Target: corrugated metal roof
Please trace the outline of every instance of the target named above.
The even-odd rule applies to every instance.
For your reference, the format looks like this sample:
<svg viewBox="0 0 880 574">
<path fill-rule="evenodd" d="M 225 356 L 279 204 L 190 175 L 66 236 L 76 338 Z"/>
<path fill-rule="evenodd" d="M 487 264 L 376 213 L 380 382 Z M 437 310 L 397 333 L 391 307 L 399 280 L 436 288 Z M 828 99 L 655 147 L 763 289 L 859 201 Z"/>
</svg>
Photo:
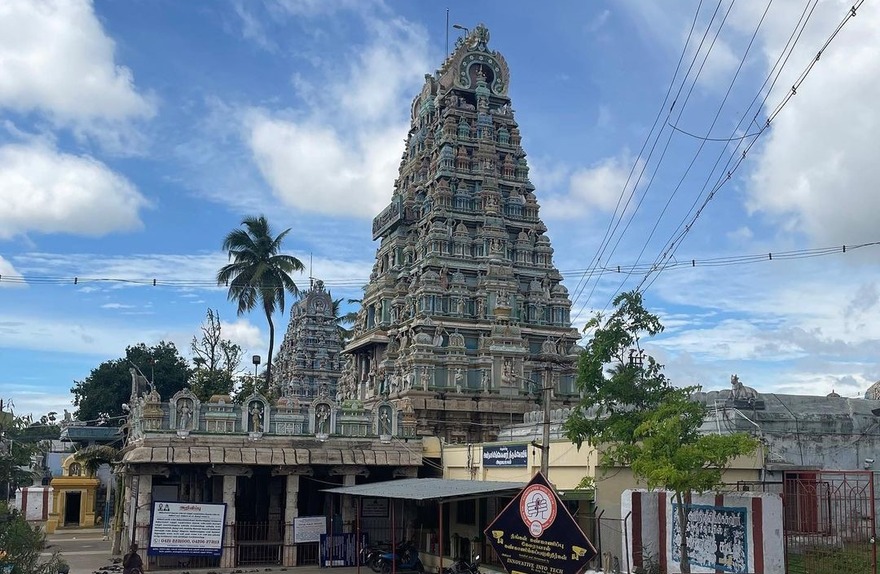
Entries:
<svg viewBox="0 0 880 574">
<path fill-rule="evenodd" d="M 327 489 L 323 492 L 365 497 L 419 500 L 431 500 L 475 498 L 492 494 L 501 494 L 507 492 L 514 494 L 527 485 L 522 482 L 479 481 L 448 479 L 424 478 L 403 479 Z"/>
</svg>

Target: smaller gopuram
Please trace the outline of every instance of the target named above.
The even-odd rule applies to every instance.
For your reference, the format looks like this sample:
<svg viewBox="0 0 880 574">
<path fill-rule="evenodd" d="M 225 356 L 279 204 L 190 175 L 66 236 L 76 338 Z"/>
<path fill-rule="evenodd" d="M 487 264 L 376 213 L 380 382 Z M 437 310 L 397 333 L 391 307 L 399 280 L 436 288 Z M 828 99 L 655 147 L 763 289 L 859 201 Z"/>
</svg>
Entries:
<svg viewBox="0 0 880 574">
<path fill-rule="evenodd" d="M 341 356 L 342 344 L 333 310 L 333 303 L 330 293 L 325 289 L 323 281 L 317 280 L 291 308 L 289 325 L 275 360 L 273 379 L 279 396 L 291 399 L 310 400 L 321 394 L 335 398 L 343 360 Z"/>
</svg>

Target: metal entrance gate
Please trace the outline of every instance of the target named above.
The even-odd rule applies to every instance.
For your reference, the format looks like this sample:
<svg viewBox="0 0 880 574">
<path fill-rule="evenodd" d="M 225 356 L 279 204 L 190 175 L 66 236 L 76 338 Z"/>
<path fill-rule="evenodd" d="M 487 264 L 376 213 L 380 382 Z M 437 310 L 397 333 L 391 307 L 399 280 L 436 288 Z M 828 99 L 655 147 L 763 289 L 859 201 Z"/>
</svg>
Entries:
<svg viewBox="0 0 880 574">
<path fill-rule="evenodd" d="M 790 471 L 783 474 L 784 523 L 787 574 L 877 574 L 876 548 L 874 544 L 875 530 L 875 501 L 872 471 Z"/>
</svg>

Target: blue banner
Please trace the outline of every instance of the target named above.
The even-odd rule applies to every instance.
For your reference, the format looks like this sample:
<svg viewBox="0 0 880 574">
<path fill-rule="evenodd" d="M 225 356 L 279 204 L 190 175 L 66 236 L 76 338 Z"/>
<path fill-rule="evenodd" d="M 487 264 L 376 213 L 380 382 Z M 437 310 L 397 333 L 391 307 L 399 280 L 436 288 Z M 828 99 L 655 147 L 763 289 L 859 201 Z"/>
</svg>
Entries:
<svg viewBox="0 0 880 574">
<path fill-rule="evenodd" d="M 357 543 L 356 534 L 349 532 L 348 533 L 328 534 L 321 534 L 319 551 L 320 553 L 320 567 L 357 566 L 357 555 L 358 549 L 366 544 L 367 540 L 367 534 L 362 532 L 360 546 Z"/>
</svg>

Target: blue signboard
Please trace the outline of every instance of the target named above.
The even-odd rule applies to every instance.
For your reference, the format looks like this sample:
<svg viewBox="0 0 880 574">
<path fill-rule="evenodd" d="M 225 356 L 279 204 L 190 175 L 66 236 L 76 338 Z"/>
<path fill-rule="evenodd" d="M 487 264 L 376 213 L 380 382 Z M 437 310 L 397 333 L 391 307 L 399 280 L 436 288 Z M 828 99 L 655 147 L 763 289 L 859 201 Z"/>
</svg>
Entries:
<svg viewBox="0 0 880 574">
<path fill-rule="evenodd" d="M 743 573 L 748 572 L 747 523 L 747 509 L 743 507 L 718 507 L 706 505 L 685 505 L 688 510 L 687 540 L 689 564 L 709 568 L 722 572 Z M 679 546 L 680 534 L 679 521 L 677 520 L 678 504 L 672 503 L 672 558 L 680 563 L 681 559 Z"/>
<path fill-rule="evenodd" d="M 324 567 L 347 566 L 357 566 L 357 558 L 358 546 L 355 533 L 347 532 L 348 533 L 326 534 L 320 534 L 320 565 Z M 362 532 L 360 547 L 366 546 L 367 541 L 367 534 Z"/>
<path fill-rule="evenodd" d="M 483 446 L 482 454 L 483 460 L 483 466 L 494 466 L 499 467 L 503 466 L 518 467 L 524 467 L 528 465 L 528 446 L 524 444 L 512 445 Z"/>
</svg>

